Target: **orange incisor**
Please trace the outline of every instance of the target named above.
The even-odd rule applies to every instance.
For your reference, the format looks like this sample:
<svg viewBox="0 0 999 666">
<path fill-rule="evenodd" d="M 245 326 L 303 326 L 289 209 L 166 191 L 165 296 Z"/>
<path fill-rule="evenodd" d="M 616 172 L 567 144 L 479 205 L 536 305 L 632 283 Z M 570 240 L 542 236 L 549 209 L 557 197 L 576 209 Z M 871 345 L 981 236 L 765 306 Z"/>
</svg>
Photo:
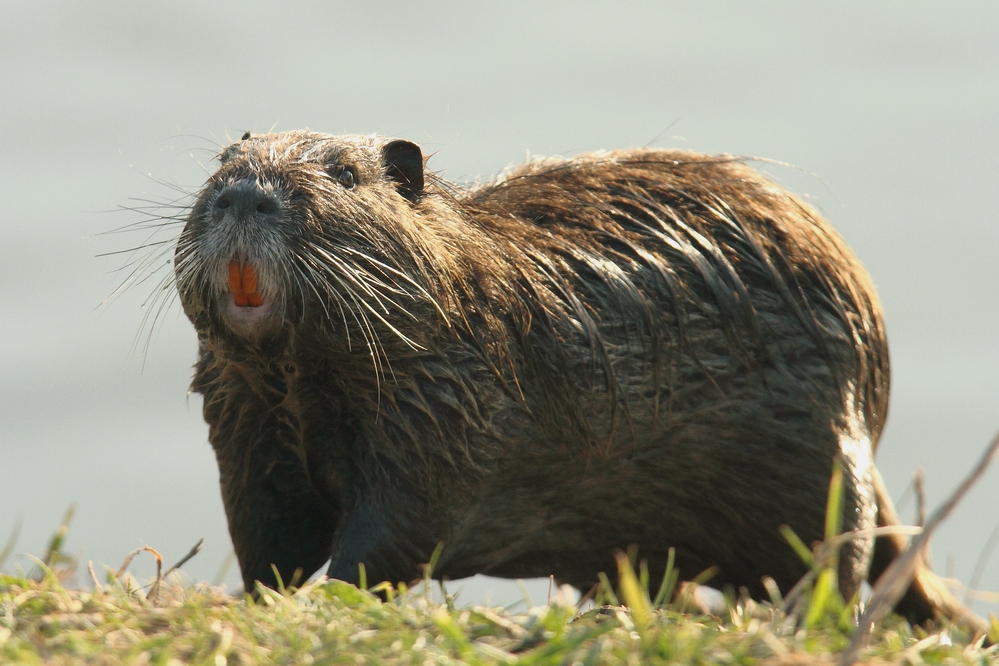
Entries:
<svg viewBox="0 0 999 666">
<path fill-rule="evenodd" d="M 231 260 L 228 269 L 229 285 L 234 297 L 235 305 L 240 306 L 260 307 L 263 303 L 263 299 L 257 290 L 257 276 L 254 268 L 248 263 L 244 263 L 237 260 Z"/>
</svg>

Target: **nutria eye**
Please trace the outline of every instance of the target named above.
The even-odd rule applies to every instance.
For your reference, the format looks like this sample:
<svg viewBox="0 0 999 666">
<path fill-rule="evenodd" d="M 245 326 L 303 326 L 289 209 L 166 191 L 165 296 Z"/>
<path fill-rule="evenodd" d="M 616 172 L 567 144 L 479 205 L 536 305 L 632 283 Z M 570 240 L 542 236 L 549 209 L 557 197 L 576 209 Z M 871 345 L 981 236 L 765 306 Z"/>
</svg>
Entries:
<svg viewBox="0 0 999 666">
<path fill-rule="evenodd" d="M 338 176 L 337 177 L 338 182 L 346 189 L 353 189 L 356 184 L 356 175 L 351 167 L 343 167 Z"/>
</svg>

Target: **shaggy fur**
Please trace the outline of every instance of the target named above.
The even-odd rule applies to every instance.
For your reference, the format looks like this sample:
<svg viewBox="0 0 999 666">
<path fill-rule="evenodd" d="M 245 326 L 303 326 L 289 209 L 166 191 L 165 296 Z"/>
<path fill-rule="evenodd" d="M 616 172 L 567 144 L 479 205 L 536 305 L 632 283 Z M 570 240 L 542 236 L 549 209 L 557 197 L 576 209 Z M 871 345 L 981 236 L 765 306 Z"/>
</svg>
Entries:
<svg viewBox="0 0 999 666">
<path fill-rule="evenodd" d="M 199 333 L 200 354 L 192 389 L 202 394 L 231 532 L 245 583 L 275 585 L 272 563 L 284 581 L 313 572 L 331 557 L 329 575 L 357 583 L 362 561 L 369 581 L 413 579 L 438 543 L 445 545 L 434 575 L 548 576 L 585 589 L 614 568 L 613 551 L 634 545 L 653 571 L 662 569 L 670 546 L 684 578 L 718 566 L 712 585 L 733 585 L 763 596 L 762 576 L 769 575 L 786 592 L 806 570 L 777 529 L 786 523 L 807 543 L 822 538 L 827 490 L 834 457 L 843 460 L 846 474 L 843 530 L 873 527 L 877 516 L 871 457 L 887 413 L 889 363 L 881 312 L 868 276 L 840 238 L 814 210 L 732 157 L 659 150 L 620 151 L 531 161 L 486 184 L 463 190 L 425 172 L 417 146 L 388 139 L 292 132 L 247 138 L 230 146 L 194 206 L 177 248 L 176 281 L 185 310 Z M 238 310 L 228 290 L 225 269 L 232 257 L 245 257 L 259 275 L 263 310 Z M 872 544 L 861 539 L 841 554 L 841 586 L 850 594 L 865 576 Z"/>
</svg>

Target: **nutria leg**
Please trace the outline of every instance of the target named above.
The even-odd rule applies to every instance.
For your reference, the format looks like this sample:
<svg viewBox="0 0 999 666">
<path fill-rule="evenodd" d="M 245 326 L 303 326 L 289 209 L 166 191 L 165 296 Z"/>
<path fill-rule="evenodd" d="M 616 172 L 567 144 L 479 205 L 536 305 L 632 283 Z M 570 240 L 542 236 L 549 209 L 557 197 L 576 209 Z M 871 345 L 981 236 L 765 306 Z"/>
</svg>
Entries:
<svg viewBox="0 0 999 666">
<path fill-rule="evenodd" d="M 270 587 L 277 587 L 278 580 L 271 565 L 276 568 L 282 583 L 290 585 L 297 573 L 299 582 L 313 573 L 331 554 L 333 534 L 339 518 L 339 510 L 316 491 L 308 473 L 294 418 L 280 408 L 266 404 L 246 386 L 227 378 L 227 382 L 216 381 L 220 375 L 213 374 L 212 357 L 207 354 L 200 363 L 193 387 L 204 396 L 204 416 L 210 427 L 209 435 L 219 467 L 222 496 L 231 536 L 247 592 L 254 593 L 256 580 Z"/>
<path fill-rule="evenodd" d="M 328 576 L 356 585 L 360 583 L 359 564 L 364 564 L 366 581 L 370 587 L 387 580 L 390 584 L 413 581 L 423 574 L 421 565 L 429 561 L 436 546 L 447 540 L 442 532 L 435 530 L 433 513 L 419 499 L 409 495 L 399 495 L 391 505 L 384 505 L 371 498 L 384 497 L 387 493 L 374 489 L 359 495 L 357 501 L 337 530 L 333 545 L 332 561 L 328 570 Z"/>
<path fill-rule="evenodd" d="M 371 554 L 390 539 L 392 535 L 386 524 L 384 514 L 369 503 L 365 502 L 354 509 L 337 533 L 332 559 L 328 572 L 329 577 L 345 581 L 355 585 L 360 583 L 359 564 L 364 562 L 367 581 L 369 585 L 378 583 L 387 577 L 388 572 L 379 571 L 380 567 L 370 560 Z"/>
<path fill-rule="evenodd" d="M 309 576 L 330 556 L 336 520 L 335 513 L 313 489 L 306 471 L 300 460 L 291 450 L 281 447 L 269 455 L 262 453 L 269 448 L 260 443 L 252 454 L 228 455 L 226 450 L 216 450 L 220 471 L 222 491 L 231 536 L 240 566 L 246 591 L 253 592 L 256 580 L 274 589 L 279 584 L 274 573 L 274 567 L 284 584 L 300 583 Z"/>
</svg>

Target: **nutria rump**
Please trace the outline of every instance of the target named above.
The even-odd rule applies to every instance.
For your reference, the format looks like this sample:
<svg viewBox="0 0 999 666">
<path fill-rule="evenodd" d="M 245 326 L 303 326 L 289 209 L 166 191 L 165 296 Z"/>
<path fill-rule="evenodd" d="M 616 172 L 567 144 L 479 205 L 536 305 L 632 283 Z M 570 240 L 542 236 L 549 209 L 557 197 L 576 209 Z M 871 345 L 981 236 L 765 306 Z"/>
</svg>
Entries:
<svg viewBox="0 0 999 666">
<path fill-rule="evenodd" d="M 717 566 L 713 586 L 734 585 L 764 596 L 761 577 L 770 575 L 785 592 L 806 570 L 778 530 L 786 523 L 807 543 L 821 539 L 833 458 L 844 461 L 843 530 L 874 527 L 877 515 L 871 456 L 887 414 L 889 363 L 881 310 L 867 274 L 837 234 L 813 209 L 732 157 L 647 149 L 530 161 L 485 184 L 463 190 L 424 170 L 422 151 L 409 141 L 293 132 L 243 138 L 221 153 L 221 166 L 200 192 L 177 246 L 176 281 L 185 311 L 198 331 L 201 349 L 192 388 L 202 394 L 231 534 L 247 589 L 284 580 L 312 573 L 331 557 L 330 576 L 357 583 L 362 562 L 369 582 L 412 580 L 439 542 L 445 544 L 434 574 L 454 578 L 480 573 L 506 577 L 548 576 L 584 589 L 614 569 L 613 551 L 632 546 L 659 571 L 671 546 L 683 577 Z M 840 584 L 849 595 L 866 575 L 872 543 L 860 539 L 841 555 Z"/>
</svg>

